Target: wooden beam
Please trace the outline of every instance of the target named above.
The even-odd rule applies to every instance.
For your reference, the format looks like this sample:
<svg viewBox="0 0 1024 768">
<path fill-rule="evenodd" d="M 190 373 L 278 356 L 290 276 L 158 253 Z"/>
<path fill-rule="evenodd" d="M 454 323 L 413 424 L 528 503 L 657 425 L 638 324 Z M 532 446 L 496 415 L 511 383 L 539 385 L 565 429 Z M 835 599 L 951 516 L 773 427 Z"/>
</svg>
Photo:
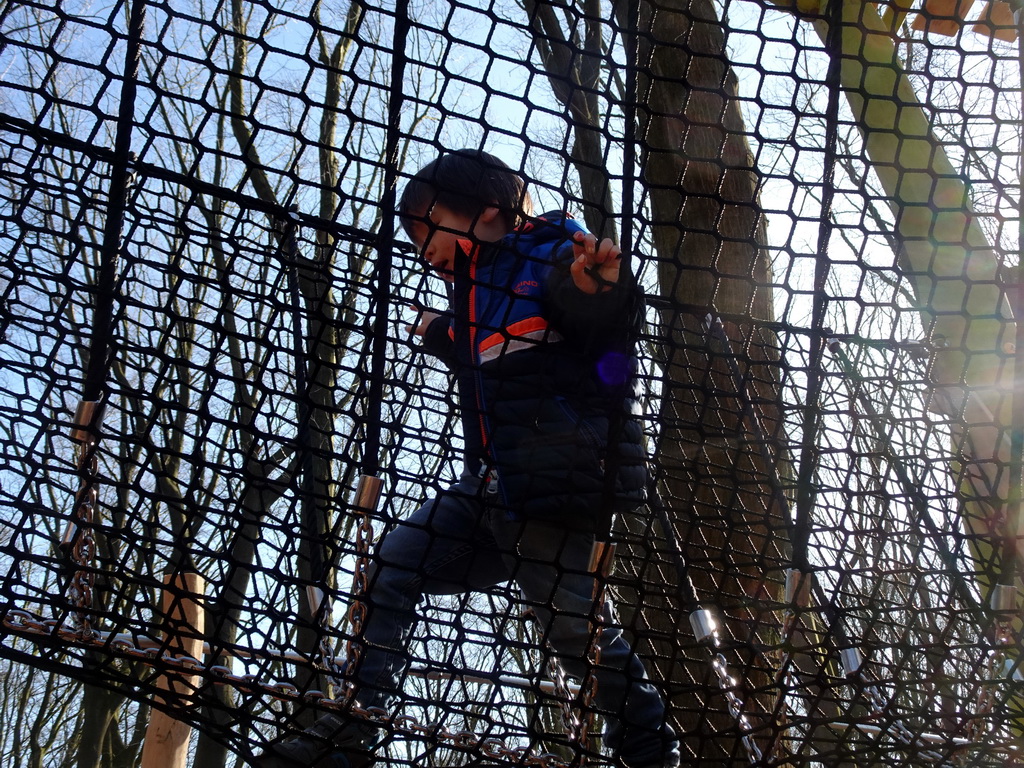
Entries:
<svg viewBox="0 0 1024 768">
<path fill-rule="evenodd" d="M 973 4 L 974 0 L 926 0 L 921 13 L 914 17 L 912 28 L 916 30 L 948 36 L 956 36 L 963 27 L 966 16 Z"/>
<path fill-rule="evenodd" d="M 972 29 L 975 33 L 991 36 L 1009 42 L 1014 42 L 1017 38 L 1017 30 L 1012 11 L 1008 3 L 1003 0 L 990 0 L 984 8 L 977 22 L 973 25 Z"/>
<path fill-rule="evenodd" d="M 205 616 L 202 606 L 198 601 L 205 592 L 205 581 L 200 574 L 193 572 L 165 574 L 162 607 L 164 634 L 170 651 L 202 659 Z M 143 745 L 141 768 L 186 768 L 192 727 L 156 709 L 152 709 Z M 199 684 L 199 675 L 167 673 L 157 677 L 157 687 L 168 692 L 164 702 L 180 705 L 181 698 L 193 695 Z"/>
</svg>

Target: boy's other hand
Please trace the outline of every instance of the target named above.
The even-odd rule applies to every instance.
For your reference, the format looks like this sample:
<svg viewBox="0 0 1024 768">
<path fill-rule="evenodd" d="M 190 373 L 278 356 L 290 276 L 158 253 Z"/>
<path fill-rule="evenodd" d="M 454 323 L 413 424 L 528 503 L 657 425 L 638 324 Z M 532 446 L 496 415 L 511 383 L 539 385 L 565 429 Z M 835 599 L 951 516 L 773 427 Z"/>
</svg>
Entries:
<svg viewBox="0 0 1024 768">
<path fill-rule="evenodd" d="M 621 264 L 621 248 L 608 238 L 598 241 L 594 234 L 582 232 L 578 232 L 573 235 L 574 260 L 570 268 L 570 273 L 577 288 L 588 295 L 610 290 L 618 282 Z"/>
<path fill-rule="evenodd" d="M 442 313 L 420 307 L 416 305 L 410 305 L 409 308 L 417 312 L 417 317 L 414 323 L 406 326 L 407 331 L 413 335 L 424 336 L 432 322 L 436 319 L 442 316 Z"/>
</svg>

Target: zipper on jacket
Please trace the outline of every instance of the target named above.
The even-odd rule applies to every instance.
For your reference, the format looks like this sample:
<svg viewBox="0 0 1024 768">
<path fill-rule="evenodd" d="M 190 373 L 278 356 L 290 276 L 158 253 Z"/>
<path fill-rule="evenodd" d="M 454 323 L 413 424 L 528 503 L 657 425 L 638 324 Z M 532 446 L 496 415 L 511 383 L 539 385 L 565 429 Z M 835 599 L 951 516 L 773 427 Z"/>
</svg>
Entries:
<svg viewBox="0 0 1024 768">
<path fill-rule="evenodd" d="M 575 425 L 577 431 L 590 446 L 599 450 L 603 448 L 604 444 L 597 432 L 593 427 L 584 417 L 577 413 L 568 401 L 563 396 L 556 396 L 555 399 L 563 412 Z"/>
<path fill-rule="evenodd" d="M 477 267 L 475 258 L 471 258 L 469 265 L 468 315 L 469 315 L 468 335 L 470 357 L 475 385 L 474 392 L 477 406 L 482 450 L 485 457 L 490 457 L 484 407 L 482 387 L 482 376 L 480 370 L 480 362 L 477 347 L 477 309 L 476 305 L 477 297 Z"/>
</svg>

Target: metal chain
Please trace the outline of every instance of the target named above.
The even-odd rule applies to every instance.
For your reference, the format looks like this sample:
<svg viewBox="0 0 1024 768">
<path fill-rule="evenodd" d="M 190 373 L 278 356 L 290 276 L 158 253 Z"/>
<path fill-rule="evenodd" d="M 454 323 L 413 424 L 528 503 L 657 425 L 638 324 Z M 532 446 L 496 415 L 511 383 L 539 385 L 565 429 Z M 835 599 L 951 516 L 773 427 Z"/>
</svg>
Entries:
<svg viewBox="0 0 1024 768">
<path fill-rule="evenodd" d="M 919 750 L 916 755 L 945 766 L 947 760 L 938 752 L 922 748 L 924 742 L 916 736 L 901 720 L 891 717 L 888 711 L 890 707 L 889 703 L 883 696 L 876 681 L 868 673 L 858 646 L 852 646 L 840 651 L 840 660 L 847 679 L 852 683 L 859 683 L 859 689 L 868 700 L 869 718 L 879 723 L 881 732 L 892 736 L 898 741 Z"/>
<path fill-rule="evenodd" d="M 94 485 L 79 490 L 75 504 L 72 540 L 70 548 L 70 556 L 75 568 L 68 587 L 68 598 L 74 609 L 73 622 L 78 632 L 86 636 L 93 633 L 91 615 L 94 607 L 93 600 L 94 594 L 95 574 L 91 569 L 95 559 L 96 545 L 92 529 L 98 497 L 98 489 Z M 95 458 L 88 461 L 91 473 L 95 472 Z"/>
<path fill-rule="evenodd" d="M 343 698 L 346 703 L 352 703 L 356 689 L 352 676 L 358 668 L 362 654 L 362 647 L 357 638 L 361 637 L 367 613 L 367 608 L 364 598 L 368 590 L 369 544 L 373 537 L 372 521 L 367 513 L 362 513 L 359 525 L 356 532 L 356 547 L 357 557 L 353 575 L 352 597 L 348 614 L 351 633 L 351 637 L 346 643 L 346 677 L 343 687 Z"/>
<path fill-rule="evenodd" d="M 591 624 L 591 632 L 586 656 L 589 662 L 589 672 L 583 686 L 581 702 L 582 715 L 578 742 L 583 755 L 588 751 L 590 735 L 594 725 L 595 715 L 594 704 L 598 690 L 599 683 L 595 673 L 601 663 L 601 641 L 605 623 L 605 604 L 606 582 L 614 564 L 615 544 L 599 541 L 594 543 L 589 570 L 594 579 L 592 597 L 594 620 Z"/>
<path fill-rule="evenodd" d="M 890 703 L 883 695 L 878 682 L 867 672 L 862 655 L 858 646 L 853 645 L 840 650 L 840 663 L 847 679 L 854 690 L 854 695 L 862 694 L 868 702 L 868 718 L 880 724 L 874 728 L 877 733 L 890 736 L 904 745 L 914 748 L 914 755 L 942 766 L 950 765 L 950 757 L 927 747 L 929 737 L 917 735 L 900 720 L 892 716 Z M 854 724 L 859 729 L 862 724 Z M 931 736 L 933 742 L 937 740 Z"/>
<path fill-rule="evenodd" d="M 186 654 L 171 653 L 160 642 L 141 648 L 130 638 L 97 632 L 84 636 L 55 619 L 42 619 L 27 611 L 14 609 L 2 614 L 2 624 L 6 630 L 26 636 L 53 638 L 73 645 L 94 647 L 108 653 L 168 668 L 173 671 L 204 675 L 217 684 L 231 685 L 244 690 L 261 691 L 279 700 L 302 701 L 326 708 L 342 710 L 375 724 L 388 727 L 397 733 L 446 744 L 458 750 L 470 752 L 478 751 L 488 757 L 512 764 L 537 768 L 572 768 L 569 763 L 550 753 L 538 754 L 524 747 L 509 747 L 499 739 L 483 737 L 468 730 L 452 730 L 438 724 L 421 724 L 409 715 L 390 716 L 381 708 L 364 708 L 343 698 L 335 699 L 318 690 L 300 691 L 297 686 L 286 682 L 263 682 L 257 676 L 234 673 L 229 666 L 217 665 L 205 666 L 202 661 Z M 743 701 L 735 694 L 736 682 L 728 673 L 726 661 L 722 653 L 716 653 L 712 661 L 720 685 L 727 698 L 731 715 L 736 718 L 744 732 L 743 743 L 752 761 L 760 760 L 760 751 L 750 734 L 750 724 L 743 712 Z M 871 704 L 872 719 L 885 717 L 886 702 L 874 684 L 865 683 L 863 689 Z M 923 742 L 901 723 L 891 723 L 880 732 L 893 732 L 907 744 L 920 748 Z M 943 756 L 933 750 L 922 750 L 919 755 L 943 765 L 948 764 Z"/>
<path fill-rule="evenodd" d="M 340 691 L 344 688 L 344 669 L 338 666 L 336 659 L 335 645 L 331 638 L 329 625 L 332 612 L 330 599 L 324 592 L 312 586 L 308 591 L 311 610 L 314 615 L 319 617 L 319 637 L 318 650 L 326 670 L 329 683 L 336 689 Z"/>
<path fill-rule="evenodd" d="M 386 710 L 376 707 L 365 708 L 345 697 L 335 699 L 318 690 L 302 690 L 288 682 L 265 682 L 253 675 L 240 675 L 223 665 L 205 666 L 202 661 L 186 654 L 172 653 L 159 644 L 140 649 L 133 641 L 123 637 L 114 639 L 101 633 L 86 637 L 65 628 L 56 620 L 43 620 L 23 610 L 9 610 L 3 615 L 2 624 L 8 630 L 26 635 L 55 638 L 71 644 L 92 646 L 112 654 L 177 671 L 206 676 L 217 684 L 232 685 L 242 690 L 261 691 L 281 701 L 305 702 L 327 709 L 339 710 L 373 724 L 387 728 L 395 733 L 436 742 L 464 752 L 479 753 L 490 759 L 527 768 L 570 768 L 570 764 L 550 753 L 537 753 L 525 747 L 510 747 L 499 738 L 485 737 L 468 730 L 454 730 L 439 724 L 422 724 L 410 715 L 389 715 Z"/>
<path fill-rule="evenodd" d="M 1002 676 L 1004 663 L 1006 658 L 1006 649 L 1012 642 L 1011 622 L 998 620 L 995 627 L 995 646 L 987 652 L 987 660 L 985 666 L 985 680 L 981 683 L 976 706 L 976 711 L 966 729 L 966 736 L 973 740 L 979 738 L 986 730 L 982 725 L 984 718 L 991 713 L 996 701 L 996 684 Z"/>
<path fill-rule="evenodd" d="M 755 765 L 762 762 L 763 755 L 752 735 L 753 727 L 744 710 L 744 701 L 735 693 L 739 683 L 729 674 L 727 661 L 720 649 L 720 640 L 718 632 L 718 623 L 711 611 L 701 608 L 690 614 L 689 619 L 697 643 L 706 643 L 711 655 L 710 662 L 726 700 L 730 714 L 737 722 L 741 736 L 741 740 L 751 764 Z"/>
<path fill-rule="evenodd" d="M 925 748 L 926 741 L 916 736 L 902 721 L 891 716 L 889 712 L 890 704 L 882 694 L 877 681 L 868 674 L 859 647 L 854 645 L 840 650 L 840 663 L 847 679 L 854 689 L 854 695 L 861 694 L 868 700 L 869 719 L 881 724 L 878 728 L 879 733 L 889 735 L 905 745 L 916 748 L 915 755 L 940 765 L 948 765 L 947 758 L 935 751 Z"/>
<path fill-rule="evenodd" d="M 791 648 L 791 639 L 796 628 L 797 620 L 797 612 L 790 603 L 784 611 L 781 635 L 781 642 L 783 649 L 776 672 L 774 682 L 776 690 L 776 695 L 772 711 L 775 717 L 778 730 L 776 735 L 773 739 L 768 751 L 772 757 L 782 758 L 784 755 L 785 735 L 789 727 L 789 719 L 787 715 L 787 695 L 789 690 L 798 686 L 792 671 L 793 665 L 793 654 Z"/>
<path fill-rule="evenodd" d="M 946 764 L 946 758 L 940 753 L 933 750 L 922 749 L 922 743 L 902 721 L 897 719 L 890 719 L 887 714 L 888 704 L 876 685 L 861 672 L 857 673 L 862 683 L 864 693 L 869 703 L 870 718 L 882 723 L 889 718 L 891 722 L 885 723 L 884 730 L 905 745 L 914 747 L 919 750 L 916 754 L 924 759 L 942 764 Z"/>
<path fill-rule="evenodd" d="M 785 588 L 783 600 L 786 606 L 783 615 L 780 641 L 783 648 L 774 681 L 777 692 L 772 712 L 776 718 L 777 731 L 768 750 L 770 756 L 780 758 L 784 757 L 785 736 L 788 729 L 788 707 L 786 702 L 788 691 L 799 686 L 799 682 L 793 672 L 794 665 L 792 645 L 792 639 L 797 630 L 799 611 L 808 607 L 811 600 L 811 593 L 814 577 L 813 573 L 791 568 L 786 571 Z"/>
<path fill-rule="evenodd" d="M 923 748 L 925 742 L 911 731 L 902 721 L 890 718 L 887 714 L 889 706 L 876 683 L 869 678 L 863 666 L 863 659 L 858 648 L 852 646 L 841 651 L 841 662 L 847 677 L 860 682 L 860 688 L 869 703 L 870 719 L 881 722 L 887 719 L 891 721 L 879 728 L 879 732 L 889 734 L 905 745 L 915 747 L 917 755 L 940 765 L 948 765 L 948 758 L 934 750 Z M 812 574 L 792 569 L 787 573 L 785 602 L 787 607 L 785 611 L 782 632 L 783 643 L 787 644 L 796 628 L 798 608 L 809 605 Z M 785 727 L 785 705 L 786 685 L 792 682 L 792 676 L 789 671 L 793 653 L 787 648 L 783 655 L 775 680 L 778 690 L 774 711 L 778 713 L 780 730 L 773 740 L 769 751 L 769 755 L 778 756 L 782 754 L 782 734 Z"/>
<path fill-rule="evenodd" d="M 357 687 L 354 680 L 362 655 L 362 647 L 358 640 L 362 634 L 367 614 L 367 607 L 364 599 L 369 589 L 368 576 L 370 565 L 370 547 L 374 537 L 371 514 L 376 508 L 381 486 L 379 478 L 364 474 L 360 479 L 355 506 L 361 516 L 356 532 L 356 561 L 353 574 L 352 594 L 348 615 L 351 633 L 350 639 L 346 643 L 346 661 L 342 689 L 345 706 L 353 706 Z M 333 649 L 330 656 L 333 663 Z"/>
<path fill-rule="evenodd" d="M 584 736 L 585 731 L 584 724 L 573 706 L 573 694 L 570 688 L 567 676 L 563 667 L 551 649 L 546 666 L 548 676 L 554 687 L 560 711 L 562 724 L 568 737 L 574 741 L 580 741 Z"/>
<path fill-rule="evenodd" d="M 585 761 L 583 757 L 589 750 L 589 743 L 594 721 L 594 703 L 598 689 L 598 681 L 594 672 L 601 664 L 601 640 L 605 622 L 604 609 L 605 582 L 614 559 L 615 545 L 604 542 L 595 542 L 588 571 L 595 577 L 592 591 L 593 609 L 592 615 L 597 618 L 592 624 L 585 657 L 588 661 L 589 671 L 578 692 L 579 708 L 573 707 L 577 696 L 571 689 L 567 676 L 552 647 L 547 659 L 546 670 L 555 690 L 560 710 L 562 725 L 570 739 L 578 744 L 580 756 L 577 766 Z M 531 610 L 526 610 L 525 615 L 537 621 L 536 614 Z"/>
<path fill-rule="evenodd" d="M 548 651 L 545 655 L 547 660 L 544 665 L 547 676 L 551 683 L 556 701 L 558 705 L 563 729 L 571 740 L 578 740 L 582 728 L 582 724 L 572 704 L 575 695 L 570 686 L 569 680 L 564 668 L 556 656 L 555 649 L 548 644 Z M 528 608 L 522 613 L 523 618 L 530 619 L 536 624 L 538 633 L 543 636 L 544 629 L 533 608 Z"/>
<path fill-rule="evenodd" d="M 984 718 L 994 709 L 996 698 L 996 685 L 1003 676 L 1003 667 L 1007 654 L 1007 650 L 1013 642 L 1012 629 L 1012 619 L 1015 612 L 1017 593 L 1016 587 L 1009 585 L 997 585 L 993 591 L 991 599 L 995 614 L 993 643 L 987 654 L 987 659 L 984 668 L 986 678 L 980 685 L 975 713 L 965 729 L 968 740 L 977 740 L 986 730 L 983 726 Z"/>
<path fill-rule="evenodd" d="M 78 443 L 76 450 L 76 465 L 79 478 L 79 489 L 76 494 L 72 516 L 62 540 L 62 547 L 66 548 L 75 569 L 68 585 L 67 596 L 73 608 L 72 619 L 76 634 L 86 640 L 94 634 L 91 615 L 94 609 L 94 599 L 96 543 L 94 532 L 99 496 L 97 441 L 96 429 L 101 417 L 102 410 L 98 401 L 82 401 L 77 407 L 71 439 Z"/>
<path fill-rule="evenodd" d="M 601 653 L 600 640 L 603 630 L 603 621 L 599 616 L 592 633 L 591 645 L 588 651 L 588 658 L 590 662 L 590 670 L 581 701 L 582 714 L 579 734 L 577 740 L 581 749 L 581 753 L 585 754 L 589 747 L 590 734 L 594 727 L 595 713 L 594 703 L 599 685 L 597 678 L 593 671 L 598 668 L 601 663 Z"/>
<path fill-rule="evenodd" d="M 751 764 L 758 764 L 762 759 L 763 755 L 751 734 L 753 729 L 749 719 L 744 712 L 744 701 L 736 694 L 737 682 L 729 673 L 727 660 L 720 651 L 712 654 L 711 665 L 718 678 L 719 685 L 726 699 L 731 716 L 736 720 L 741 734 L 741 739 Z"/>
</svg>

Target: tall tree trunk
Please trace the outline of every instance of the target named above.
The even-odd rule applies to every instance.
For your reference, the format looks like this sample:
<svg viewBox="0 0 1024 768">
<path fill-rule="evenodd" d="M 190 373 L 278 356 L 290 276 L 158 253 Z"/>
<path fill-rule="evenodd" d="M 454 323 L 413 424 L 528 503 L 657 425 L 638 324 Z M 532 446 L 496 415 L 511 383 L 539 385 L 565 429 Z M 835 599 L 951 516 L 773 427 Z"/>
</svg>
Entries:
<svg viewBox="0 0 1024 768">
<path fill-rule="evenodd" d="M 732 637 L 742 644 L 766 639 L 778 622 L 767 605 L 780 581 L 786 539 L 780 510 L 772 507 L 769 478 L 775 467 L 765 467 L 756 437 L 740 419 L 741 410 L 752 400 L 779 463 L 784 459 L 774 443 L 776 382 L 770 364 L 777 356 L 775 339 L 750 325 L 730 325 L 735 353 L 747 377 L 739 392 L 724 360 L 711 361 L 701 324 L 703 312 L 683 314 L 680 307 L 693 304 L 744 319 L 761 320 L 772 318 L 768 261 L 761 248 L 765 234 L 757 199 L 757 181 L 736 96 L 736 81 L 726 62 L 723 29 L 711 1 L 670 0 L 632 8 L 621 2 L 615 8 L 619 28 L 637 33 L 637 108 L 643 175 L 651 212 L 662 298 L 668 299 L 661 328 L 666 377 L 656 461 L 677 536 L 690 566 L 688 576 L 708 606 L 729 617 Z M 600 82 L 588 64 L 604 52 L 592 28 L 602 16 L 584 2 L 563 7 L 524 0 L 537 46 L 557 98 L 568 107 L 574 134 L 572 153 L 590 212 L 609 209 L 608 184 L 593 181 L 593 158 L 606 154 L 592 145 L 603 129 L 593 95 Z M 672 690 L 680 692 L 672 703 L 691 755 L 746 764 L 735 717 L 730 715 L 705 651 L 678 647 L 678 637 L 690 635 L 679 601 L 655 602 L 648 590 L 638 622 L 653 629 L 653 651 Z M 670 584 L 676 577 L 637 552 L 624 554 L 622 567 L 633 568 L 637 584 Z M 749 688 L 763 688 L 771 682 L 763 660 L 748 652 L 739 661 L 738 675 Z M 588 225 L 598 229 L 602 221 L 588 214 Z M 771 694 L 764 695 L 761 709 L 772 704 Z M 694 690 L 700 692 L 700 706 L 694 707 Z M 650 525 L 635 519 L 625 525 Z M 560 22 L 575 31 L 562 32 Z"/>
<path fill-rule="evenodd" d="M 82 691 L 82 710 L 84 714 L 81 737 L 78 746 L 76 761 L 76 768 L 102 768 L 110 759 L 111 729 L 116 729 L 116 713 L 124 701 L 124 697 L 109 690 L 90 685 L 84 685 Z"/>
<path fill-rule="evenodd" d="M 768 603 L 777 596 L 786 545 L 783 512 L 772 505 L 770 477 L 777 469 L 763 465 L 756 434 L 740 412 L 752 403 L 777 463 L 784 460 L 775 441 L 776 378 L 769 364 L 777 356 L 775 340 L 754 325 L 727 324 L 733 353 L 745 376 L 741 386 L 731 377 L 726 360 L 711 358 L 701 315 L 710 308 L 738 319 L 772 319 L 768 260 L 761 247 L 766 237 L 757 198 L 757 180 L 736 95 L 736 79 L 727 63 L 723 28 L 711 1 L 670 0 L 664 3 L 641 5 L 639 16 L 638 106 L 643 147 L 642 168 L 649 195 L 662 296 L 670 301 L 662 314 L 666 376 L 656 460 L 664 493 L 688 567 L 688 576 L 703 603 L 727 621 L 725 639 L 742 645 L 770 641 L 777 621 Z M 747 764 L 737 724 L 717 686 L 705 652 L 683 653 L 667 644 L 659 654 L 669 661 L 666 671 L 680 693 L 675 703 L 690 753 L 723 764 Z M 752 650 L 728 659 L 745 687 L 748 713 L 756 728 L 760 723 L 750 693 L 771 683 L 765 659 Z M 673 635 L 672 615 L 647 613 L 649 625 Z M 690 686 L 696 684 L 702 704 L 694 708 Z M 768 692 L 758 707 L 765 711 L 772 703 Z"/>
</svg>

